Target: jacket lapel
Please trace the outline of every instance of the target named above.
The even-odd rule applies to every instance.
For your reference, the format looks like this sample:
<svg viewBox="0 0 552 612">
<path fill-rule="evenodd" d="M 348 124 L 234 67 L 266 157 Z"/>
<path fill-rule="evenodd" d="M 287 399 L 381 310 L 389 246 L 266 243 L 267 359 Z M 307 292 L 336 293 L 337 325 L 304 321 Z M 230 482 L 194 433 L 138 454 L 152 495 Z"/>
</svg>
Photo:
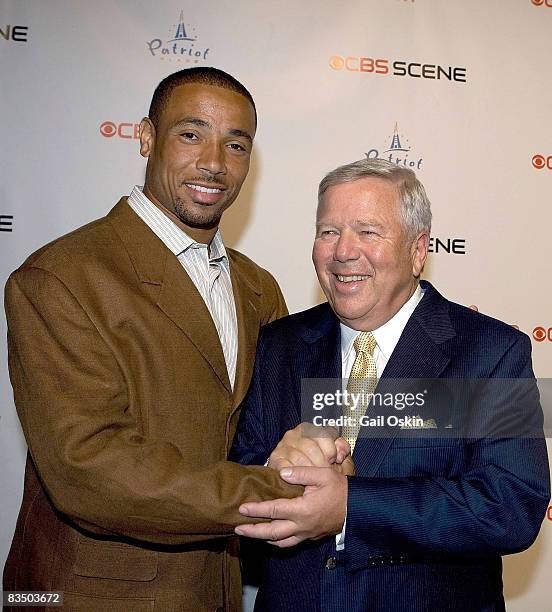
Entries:
<svg viewBox="0 0 552 612">
<path fill-rule="evenodd" d="M 386 366 L 376 389 L 379 394 L 396 390 L 392 379 L 433 379 L 438 378 L 450 362 L 450 358 L 441 350 L 440 345 L 455 336 L 448 312 L 448 303 L 428 282 L 422 281 L 421 285 L 426 292 L 410 318 Z M 398 432 L 397 427 L 385 428 L 385 437 L 377 438 L 359 438 L 354 451 L 354 458 L 358 476 L 374 476 Z"/>
<path fill-rule="evenodd" d="M 196 287 L 176 257 L 169 252 L 167 258 L 163 284 L 157 304 L 173 322 L 182 330 L 210 364 L 217 376 L 226 388 L 231 391 L 227 368 L 219 336 L 209 311 Z"/>
<path fill-rule="evenodd" d="M 232 391 L 221 345 L 216 328 L 207 307 L 197 289 L 177 258 L 132 210 L 123 197 L 109 214 L 108 218 L 125 246 L 140 282 L 146 285 L 159 285 L 156 302 L 159 307 L 186 335 L 209 363 L 217 376 L 227 389 Z"/>
<path fill-rule="evenodd" d="M 251 270 L 247 269 L 250 264 L 245 260 L 235 257 L 231 249 L 227 249 L 230 262 L 231 277 L 236 310 L 238 334 L 238 350 L 236 368 L 236 377 L 234 387 L 234 408 L 240 405 L 248 389 L 254 364 L 254 358 L 261 315 L 258 310 L 260 306 L 261 287 L 252 279 L 256 278 L 256 272 L 252 265 Z"/>
<path fill-rule="evenodd" d="M 341 345 L 339 321 L 335 316 L 328 304 L 324 303 L 318 306 L 311 315 L 311 319 L 299 328 L 299 335 L 302 341 L 298 351 L 294 352 L 290 367 L 290 377 L 293 384 L 295 399 L 294 405 L 296 412 L 294 416 L 297 423 L 301 423 L 301 402 L 302 380 L 311 378 L 332 379 L 341 379 Z M 308 415 L 313 411 L 307 410 Z"/>
</svg>

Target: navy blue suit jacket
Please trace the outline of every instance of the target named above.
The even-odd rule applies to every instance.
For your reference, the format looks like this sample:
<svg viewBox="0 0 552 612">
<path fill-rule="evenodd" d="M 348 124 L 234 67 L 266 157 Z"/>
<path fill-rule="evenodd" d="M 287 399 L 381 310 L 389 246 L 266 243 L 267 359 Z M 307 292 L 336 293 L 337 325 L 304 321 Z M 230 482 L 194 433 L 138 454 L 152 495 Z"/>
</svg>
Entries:
<svg viewBox="0 0 552 612">
<path fill-rule="evenodd" d="M 501 555 L 527 549 L 536 537 L 550 498 L 548 463 L 545 443 L 542 437 L 542 413 L 535 384 L 507 387 L 501 398 L 496 385 L 487 393 L 481 392 L 477 409 L 486 416 L 500 413 L 509 422 L 510 430 L 528 434 L 514 437 L 442 437 L 429 429 L 426 437 L 406 438 L 387 432 L 385 436 L 358 439 L 353 455 L 357 475 L 349 477 L 345 551 L 336 552 L 335 538 L 303 543 L 289 550 L 266 545 L 263 575 L 255 609 L 264 612 L 288 611 L 433 611 L 481 612 L 504 610 Z M 301 423 L 301 379 L 318 377 L 341 378 L 340 326 L 328 303 L 268 324 L 261 332 L 252 384 L 244 405 L 230 459 L 248 464 L 263 464 L 286 431 Z M 530 340 L 526 335 L 505 324 L 444 299 L 428 282 L 421 282 L 425 294 L 409 320 L 378 384 L 378 391 L 387 379 L 533 379 Z"/>
</svg>

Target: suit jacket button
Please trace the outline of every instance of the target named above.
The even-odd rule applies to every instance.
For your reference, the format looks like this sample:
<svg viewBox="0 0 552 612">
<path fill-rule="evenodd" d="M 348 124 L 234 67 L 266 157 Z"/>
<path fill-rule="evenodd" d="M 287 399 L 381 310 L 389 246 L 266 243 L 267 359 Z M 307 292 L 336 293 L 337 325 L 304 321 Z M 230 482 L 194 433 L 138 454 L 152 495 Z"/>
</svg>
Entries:
<svg viewBox="0 0 552 612">
<path fill-rule="evenodd" d="M 330 557 L 326 560 L 325 567 L 326 569 L 331 570 L 335 569 L 337 565 L 337 561 L 335 557 Z"/>
</svg>

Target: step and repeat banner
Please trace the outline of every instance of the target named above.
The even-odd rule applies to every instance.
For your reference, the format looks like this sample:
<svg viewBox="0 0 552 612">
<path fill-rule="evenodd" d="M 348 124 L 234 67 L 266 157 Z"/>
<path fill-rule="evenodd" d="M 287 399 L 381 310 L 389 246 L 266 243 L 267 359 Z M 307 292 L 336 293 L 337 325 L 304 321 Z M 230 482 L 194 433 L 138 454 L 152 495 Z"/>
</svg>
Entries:
<svg viewBox="0 0 552 612">
<path fill-rule="evenodd" d="M 0 149 L 0 281 L 3 286 L 10 272 L 40 245 L 104 214 L 136 184 L 142 184 L 145 164 L 139 154 L 138 123 L 147 112 L 154 87 L 165 75 L 185 67 L 212 65 L 232 73 L 250 89 L 257 103 L 259 124 L 251 170 L 240 197 L 223 219 L 224 241 L 246 253 L 277 276 L 292 312 L 306 308 L 323 300 L 310 260 L 317 186 L 324 173 L 338 165 L 365 157 L 380 157 L 416 170 L 432 200 L 434 220 L 430 257 L 424 273 L 447 297 L 517 326 L 532 338 L 536 376 L 552 378 L 552 293 L 548 287 L 552 217 L 552 148 L 550 59 L 552 55 L 552 0 L 282 0 L 264 3 L 253 0 L 152 1 L 142 0 L 0 0 L 0 103 L 3 143 Z M 0 565 L 7 555 L 21 498 L 25 446 L 13 404 L 2 340 L 0 445 Z M 548 570 L 552 562 L 552 508 L 537 542 L 529 551 L 505 559 L 505 588 L 509 611 L 548 610 L 552 593 Z M 0 332 L 4 339 L 7 324 L 2 316 Z"/>
</svg>

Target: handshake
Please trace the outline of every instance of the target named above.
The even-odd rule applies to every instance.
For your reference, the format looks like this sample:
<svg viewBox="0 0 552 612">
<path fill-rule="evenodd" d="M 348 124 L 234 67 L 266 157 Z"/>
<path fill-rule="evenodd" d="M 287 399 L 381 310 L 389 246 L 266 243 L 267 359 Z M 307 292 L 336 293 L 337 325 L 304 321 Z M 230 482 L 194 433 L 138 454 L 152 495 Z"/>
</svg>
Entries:
<svg viewBox="0 0 552 612">
<path fill-rule="evenodd" d="M 308 423 L 302 423 L 294 429 L 287 431 L 270 456 L 266 465 L 279 471 L 282 479 L 289 483 L 304 485 L 303 495 L 293 499 L 282 499 L 245 503 L 240 506 L 239 511 L 245 518 L 262 519 L 268 522 L 243 524 L 234 529 L 237 535 L 261 539 L 275 546 L 283 548 L 294 546 L 307 539 L 316 540 L 342 532 L 347 510 L 348 486 L 347 476 L 353 476 L 355 471 L 349 444 L 339 434 L 335 428 L 317 427 Z"/>
<path fill-rule="evenodd" d="M 302 423 L 292 430 L 288 430 L 271 454 L 265 465 L 276 470 L 297 466 L 308 466 L 326 468 L 330 467 L 339 473 L 348 476 L 354 475 L 355 471 L 349 444 L 344 438 L 340 437 L 337 429 L 332 427 L 320 427 L 307 423 Z"/>
</svg>

